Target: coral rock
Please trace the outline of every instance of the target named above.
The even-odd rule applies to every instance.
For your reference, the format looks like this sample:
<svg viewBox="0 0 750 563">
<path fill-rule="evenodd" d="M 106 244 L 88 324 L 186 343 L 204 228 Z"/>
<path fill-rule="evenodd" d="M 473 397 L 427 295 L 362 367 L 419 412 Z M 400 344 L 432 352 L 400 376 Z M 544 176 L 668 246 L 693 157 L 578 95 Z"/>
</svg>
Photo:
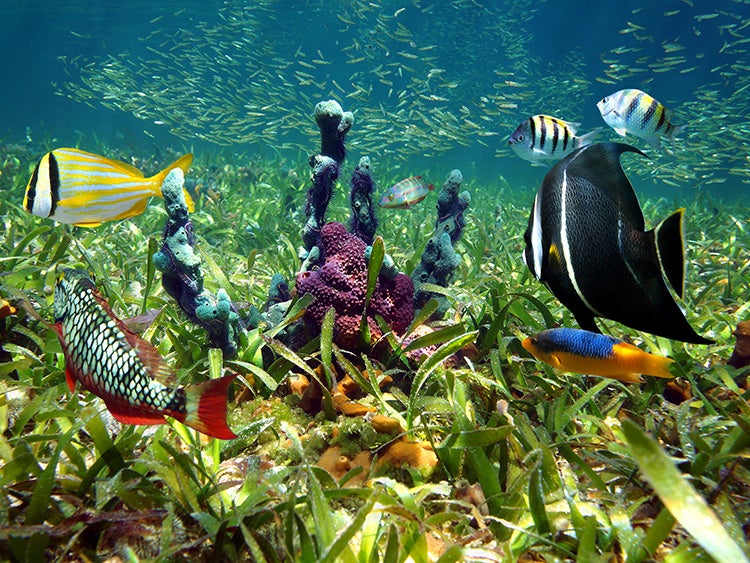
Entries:
<svg viewBox="0 0 750 563">
<path fill-rule="evenodd" d="M 321 230 L 321 239 L 324 261 L 319 269 L 299 273 L 296 288 L 299 295 L 310 293 L 316 298 L 305 313 L 305 321 L 319 330 L 326 312 L 333 306 L 336 313 L 334 327 L 334 341 L 344 349 L 354 350 L 358 347 L 360 339 L 360 322 L 364 309 L 367 286 L 367 262 L 365 256 L 366 244 L 358 237 L 349 233 L 342 223 L 326 223 Z M 381 315 L 396 333 L 404 332 L 414 316 L 413 299 L 413 284 L 410 278 L 403 274 L 398 274 L 392 280 L 380 275 L 368 306 L 367 315 L 371 333 L 375 339 L 380 336 L 380 331 L 374 320 L 375 315 Z"/>
</svg>

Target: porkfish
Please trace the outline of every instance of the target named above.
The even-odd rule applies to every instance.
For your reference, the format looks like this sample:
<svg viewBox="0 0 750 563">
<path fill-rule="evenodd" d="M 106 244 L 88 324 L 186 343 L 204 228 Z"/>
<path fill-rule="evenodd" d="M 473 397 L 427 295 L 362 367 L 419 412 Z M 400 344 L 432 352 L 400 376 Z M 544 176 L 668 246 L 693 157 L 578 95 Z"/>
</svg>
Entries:
<svg viewBox="0 0 750 563">
<path fill-rule="evenodd" d="M 141 171 L 129 164 L 72 148 L 58 148 L 44 155 L 37 164 L 26 188 L 23 204 L 25 210 L 35 215 L 68 224 L 85 227 L 95 227 L 107 221 L 124 219 L 138 215 L 144 211 L 151 196 L 161 196 L 162 181 L 171 170 L 178 167 L 186 173 L 192 162 L 193 154 L 186 154 L 156 175 L 146 178 Z M 194 203 L 186 190 L 185 197 L 190 211 L 194 211 Z"/>
<path fill-rule="evenodd" d="M 669 358 L 648 353 L 635 346 L 612 337 L 579 329 L 565 328 L 556 328 L 542 331 L 523 340 L 522 346 L 536 358 L 561 371 L 600 376 L 614 379 L 627 383 L 638 383 L 642 381 L 641 374 L 663 378 L 673 378 L 669 368 L 674 361 Z"/>
</svg>

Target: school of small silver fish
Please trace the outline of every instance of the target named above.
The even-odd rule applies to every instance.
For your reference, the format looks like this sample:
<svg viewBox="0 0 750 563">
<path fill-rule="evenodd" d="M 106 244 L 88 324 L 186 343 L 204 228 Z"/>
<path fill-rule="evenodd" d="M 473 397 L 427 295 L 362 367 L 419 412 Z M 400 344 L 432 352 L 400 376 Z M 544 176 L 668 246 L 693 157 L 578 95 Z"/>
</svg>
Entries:
<svg viewBox="0 0 750 563">
<path fill-rule="evenodd" d="M 220 144 L 270 144 L 277 150 L 307 151 L 309 139 L 317 135 L 309 111 L 319 99 L 336 98 L 356 112 L 358 151 L 403 161 L 414 155 L 437 156 L 463 146 L 505 159 L 509 152 L 505 140 L 525 117 L 542 113 L 582 122 L 586 131 L 602 124 L 581 119 L 605 96 L 627 87 L 645 90 L 672 111 L 678 124 L 687 126 L 677 142 L 664 145 L 665 154 L 640 165 L 630 173 L 669 185 L 691 187 L 729 182 L 750 184 L 747 150 L 750 122 L 746 117 L 750 93 L 750 16 L 744 3 L 728 0 L 707 4 L 686 0 L 670 0 L 655 8 L 636 7 L 624 13 L 622 27 L 598 61 L 586 61 L 580 49 L 565 47 L 553 64 L 534 53 L 534 20 L 545 11 L 546 1 L 485 2 L 477 0 L 396 2 L 347 0 L 323 3 L 302 3 L 291 12 L 283 3 L 263 0 L 244 6 L 228 3 L 219 7 L 215 23 L 197 22 L 186 7 L 154 19 L 140 37 L 148 56 L 137 57 L 125 52 L 104 59 L 62 58 L 71 80 L 58 85 L 59 93 L 87 104 L 98 103 L 142 118 L 148 136 L 162 126 L 183 139 L 203 139 Z M 159 25 L 163 17 L 178 23 L 180 33 L 164 33 Z M 696 83 L 693 74 L 698 68 L 715 79 Z M 590 109 L 581 107 L 584 100 L 592 100 Z M 345 63 L 333 63 L 344 55 Z"/>
</svg>

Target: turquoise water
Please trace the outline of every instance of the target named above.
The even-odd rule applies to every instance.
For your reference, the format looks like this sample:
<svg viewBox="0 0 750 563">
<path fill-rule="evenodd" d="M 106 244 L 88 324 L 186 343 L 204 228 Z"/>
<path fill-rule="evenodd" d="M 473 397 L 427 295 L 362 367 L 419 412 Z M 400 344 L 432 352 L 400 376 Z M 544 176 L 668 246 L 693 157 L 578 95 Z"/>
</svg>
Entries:
<svg viewBox="0 0 750 563">
<path fill-rule="evenodd" d="M 431 174 L 440 182 L 451 168 L 459 167 L 468 180 L 492 186 L 504 181 L 513 186 L 537 186 L 547 169 L 532 166 L 508 150 L 507 139 L 521 121 L 540 112 L 581 123 L 580 133 L 603 126 L 599 140 L 620 139 L 601 119 L 595 102 L 624 87 L 645 90 L 673 111 L 673 122 L 688 129 L 658 152 L 634 136 L 626 139 L 653 157 L 648 163 L 626 164 L 637 188 L 668 196 L 706 189 L 718 196 L 743 196 L 750 182 L 747 111 L 750 106 L 750 3 L 730 0 L 711 2 L 672 0 L 644 4 L 640 2 L 444 1 L 191 2 L 178 4 L 142 2 L 112 3 L 69 0 L 61 2 L 4 2 L 0 8 L 0 44 L 5 61 L 0 138 L 11 143 L 28 139 L 46 148 L 70 145 L 96 151 L 103 144 L 145 155 L 169 147 L 215 152 L 223 146 L 228 154 L 255 155 L 294 162 L 317 149 L 317 131 L 311 116 L 316 101 L 334 98 L 356 115 L 348 144 L 352 161 L 368 154 L 379 172 Z"/>
</svg>

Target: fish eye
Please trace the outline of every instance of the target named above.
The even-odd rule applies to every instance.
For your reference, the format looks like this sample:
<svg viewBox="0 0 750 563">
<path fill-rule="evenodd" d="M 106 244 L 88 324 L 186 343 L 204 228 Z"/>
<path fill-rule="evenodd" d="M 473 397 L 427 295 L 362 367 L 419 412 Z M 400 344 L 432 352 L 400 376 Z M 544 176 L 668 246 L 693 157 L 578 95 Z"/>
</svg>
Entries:
<svg viewBox="0 0 750 563">
<path fill-rule="evenodd" d="M 524 140 L 524 136 L 523 135 L 519 135 L 517 138 L 518 141 L 521 142 Z"/>
<path fill-rule="evenodd" d="M 538 342 L 538 340 L 537 338 L 532 336 L 530 339 L 531 343 L 536 346 Z"/>
</svg>

